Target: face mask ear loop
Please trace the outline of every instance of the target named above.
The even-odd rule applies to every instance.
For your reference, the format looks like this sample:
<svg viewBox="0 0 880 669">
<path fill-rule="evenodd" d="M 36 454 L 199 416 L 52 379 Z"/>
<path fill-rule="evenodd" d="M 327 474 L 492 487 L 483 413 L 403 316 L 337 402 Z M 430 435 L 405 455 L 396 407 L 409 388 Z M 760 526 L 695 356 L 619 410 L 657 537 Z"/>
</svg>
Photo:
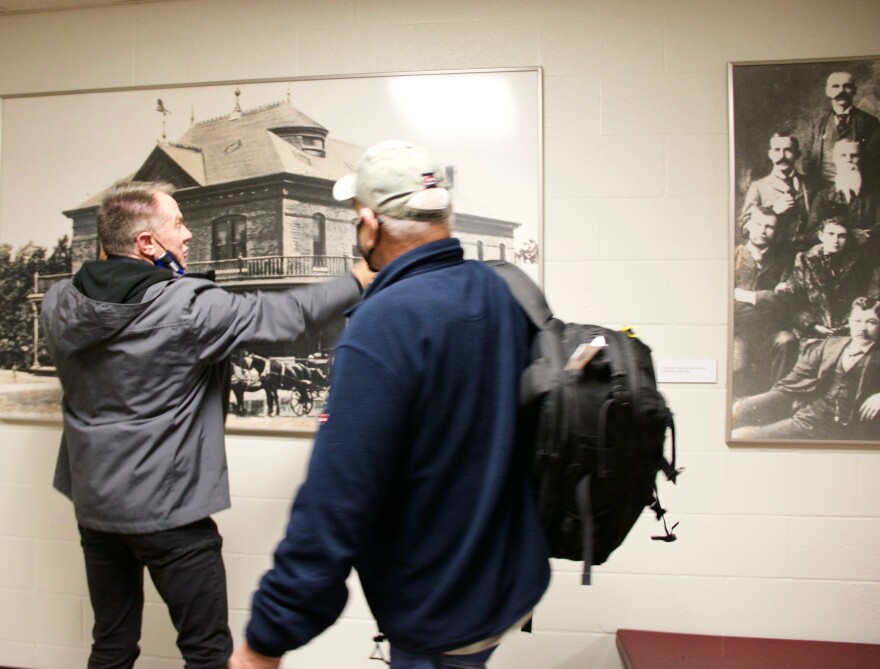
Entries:
<svg viewBox="0 0 880 669">
<path fill-rule="evenodd" d="M 376 233 L 376 238 L 373 247 L 366 253 L 361 252 L 364 259 L 369 269 L 374 272 L 378 272 L 380 270 L 372 265 L 371 260 L 373 253 L 379 244 L 381 231 L 382 220 L 382 216 L 377 216 L 377 221 L 378 225 Z M 363 221 L 361 221 L 358 226 L 363 225 Z"/>
<path fill-rule="evenodd" d="M 158 239 L 154 234 L 153 236 L 154 242 L 158 244 L 164 252 L 163 255 L 153 261 L 156 266 L 169 269 L 179 275 L 184 275 L 184 269 L 179 264 L 176 259 Z"/>
</svg>

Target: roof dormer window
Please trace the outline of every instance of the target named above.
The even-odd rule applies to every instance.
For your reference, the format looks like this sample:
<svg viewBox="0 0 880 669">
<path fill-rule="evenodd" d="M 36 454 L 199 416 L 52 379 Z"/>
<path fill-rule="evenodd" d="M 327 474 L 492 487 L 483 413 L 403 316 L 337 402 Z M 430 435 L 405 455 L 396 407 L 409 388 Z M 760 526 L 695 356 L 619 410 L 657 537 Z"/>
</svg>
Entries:
<svg viewBox="0 0 880 669">
<path fill-rule="evenodd" d="M 325 143 L 326 131 L 321 132 L 324 129 L 300 127 L 278 127 L 270 129 L 272 132 L 291 145 L 307 153 L 321 157 L 325 157 Z"/>
</svg>

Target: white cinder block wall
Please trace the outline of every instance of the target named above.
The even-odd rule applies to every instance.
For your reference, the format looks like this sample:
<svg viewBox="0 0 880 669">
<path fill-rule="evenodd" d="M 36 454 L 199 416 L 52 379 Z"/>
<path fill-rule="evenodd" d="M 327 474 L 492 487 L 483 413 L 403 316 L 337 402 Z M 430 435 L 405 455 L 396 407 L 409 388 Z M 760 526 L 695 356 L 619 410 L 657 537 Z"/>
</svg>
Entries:
<svg viewBox="0 0 880 669">
<path fill-rule="evenodd" d="M 727 61 L 865 56 L 879 52 L 880 8 L 875 0 L 481 0 L 428 3 L 393 0 L 172 0 L 134 5 L 0 16 L 0 94 L 278 77 L 542 65 L 544 69 L 545 285 L 556 312 L 570 320 L 634 325 L 660 358 L 706 358 L 719 360 L 719 384 L 664 387 L 678 419 L 681 462 L 688 468 L 677 489 L 666 486 L 664 501 L 681 523 L 678 543 L 661 545 L 646 538 L 657 529 L 647 515 L 608 564 L 598 569 L 593 587 L 580 587 L 574 565 L 557 563 L 552 587 L 538 610 L 534 635 L 518 635 L 498 653 L 495 668 L 621 668 L 612 636 L 619 627 L 701 633 L 880 642 L 880 449 L 730 449 L 724 442 L 728 253 Z M 0 665 L 47 669 L 85 666 L 91 618 L 70 503 L 49 488 L 59 427 L 0 423 Z M 289 501 L 303 475 L 310 445 L 308 438 L 235 436 L 228 439 L 234 507 L 218 517 L 226 542 L 233 629 L 239 636 L 247 616 L 249 595 L 284 525 Z M 340 623 L 285 662 L 299 668 L 370 667 L 372 622 L 357 585 Z M 180 667 L 165 610 L 153 591 L 146 609 L 141 669 Z"/>
</svg>

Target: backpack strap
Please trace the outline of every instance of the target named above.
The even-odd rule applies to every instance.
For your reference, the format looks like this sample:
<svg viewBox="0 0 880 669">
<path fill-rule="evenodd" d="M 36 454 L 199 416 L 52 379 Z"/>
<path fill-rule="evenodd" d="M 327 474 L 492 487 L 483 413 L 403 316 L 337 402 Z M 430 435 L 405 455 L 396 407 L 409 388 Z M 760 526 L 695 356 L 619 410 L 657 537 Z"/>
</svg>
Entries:
<svg viewBox="0 0 880 669">
<path fill-rule="evenodd" d="M 676 468 L 675 424 L 671 411 L 667 409 L 666 416 L 666 428 L 670 431 L 671 439 L 671 456 L 668 461 L 664 456 L 661 460 L 661 468 L 668 480 L 675 484 L 677 477 L 681 470 Z"/>
<path fill-rule="evenodd" d="M 594 528 L 591 498 L 591 475 L 585 475 L 576 483 L 576 503 L 580 515 L 581 525 L 582 556 L 583 564 L 581 585 L 591 585 L 591 569 L 593 557 L 593 540 Z"/>
<path fill-rule="evenodd" d="M 537 285 L 525 272 L 515 265 L 503 260 L 483 261 L 492 268 L 504 280 L 515 300 L 537 330 L 536 336 L 539 340 L 537 347 L 544 355 L 533 360 L 520 379 L 519 398 L 520 406 L 527 406 L 540 397 L 544 396 L 556 386 L 565 361 L 561 340 L 562 336 L 563 323 L 554 317 L 543 293 Z"/>
<path fill-rule="evenodd" d="M 638 419 L 639 385 L 638 362 L 632 350 L 632 344 L 627 334 L 621 331 L 610 330 L 609 334 L 615 338 L 617 346 L 609 346 L 606 350 L 611 370 L 611 386 L 612 398 L 622 405 L 627 406 L 632 406 L 633 415 Z"/>
<path fill-rule="evenodd" d="M 553 317 L 552 313 L 541 290 L 525 272 L 515 265 L 503 260 L 490 260 L 485 262 L 493 268 L 504 280 L 516 300 L 538 330 L 545 329 Z"/>
</svg>

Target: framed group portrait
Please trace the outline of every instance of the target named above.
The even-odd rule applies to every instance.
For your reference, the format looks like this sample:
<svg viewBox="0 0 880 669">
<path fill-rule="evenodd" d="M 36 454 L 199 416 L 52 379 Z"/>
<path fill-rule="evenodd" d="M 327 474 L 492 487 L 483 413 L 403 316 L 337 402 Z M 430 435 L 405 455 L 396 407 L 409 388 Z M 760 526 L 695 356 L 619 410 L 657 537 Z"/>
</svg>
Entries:
<svg viewBox="0 0 880 669">
<path fill-rule="evenodd" d="M 3 97 L 0 118 L 0 421 L 60 421 L 61 390 L 39 330 L 39 302 L 48 288 L 100 254 L 95 215 L 104 191 L 120 180 L 169 182 L 191 234 L 187 272 L 206 273 L 227 291 L 273 290 L 325 281 L 349 272 L 359 255 L 351 206 L 332 199 L 334 181 L 353 171 L 366 147 L 393 138 L 427 146 L 444 169 L 454 197 L 453 234 L 460 239 L 468 260 L 506 259 L 519 265 L 539 283 L 542 278 L 542 69 L 510 68 L 218 82 L 81 91 L 60 91 Z M 334 344 L 345 323 L 342 317 L 319 330 L 280 345 L 246 344 L 231 357 L 229 431 L 313 432 L 329 390 Z"/>
<path fill-rule="evenodd" d="M 729 445 L 790 444 L 854 446 L 880 444 L 880 117 L 880 57 L 863 57 L 766 62 L 738 62 L 729 64 L 730 174 L 730 213 L 729 356 L 726 435 Z"/>
</svg>

